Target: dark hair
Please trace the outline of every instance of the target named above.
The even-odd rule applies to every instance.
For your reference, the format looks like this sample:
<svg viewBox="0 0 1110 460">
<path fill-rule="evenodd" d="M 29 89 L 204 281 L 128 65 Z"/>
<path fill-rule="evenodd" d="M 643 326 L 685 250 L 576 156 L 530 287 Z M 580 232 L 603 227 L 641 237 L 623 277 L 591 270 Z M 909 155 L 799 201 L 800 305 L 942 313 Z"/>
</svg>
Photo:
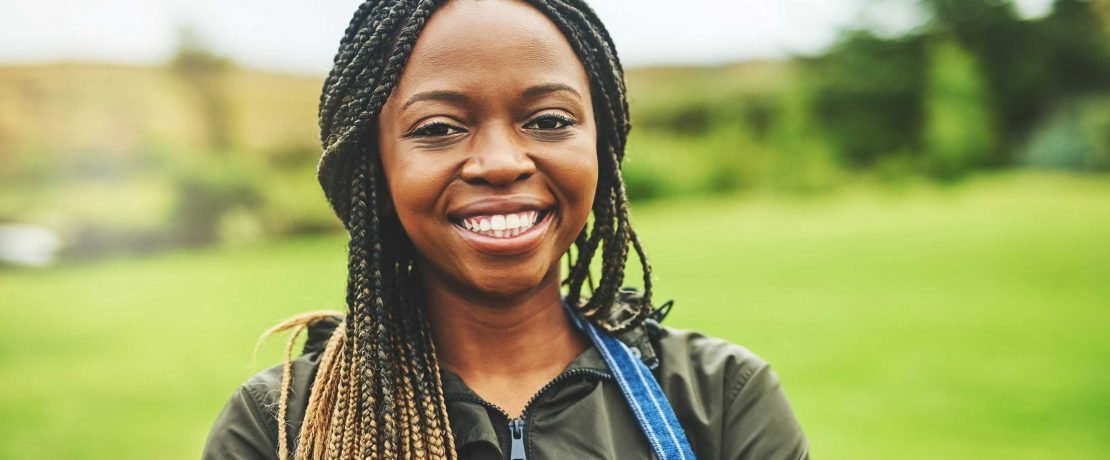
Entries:
<svg viewBox="0 0 1110 460">
<path fill-rule="evenodd" d="M 319 118 L 324 152 L 318 170 L 319 180 L 331 205 L 350 233 L 346 319 L 325 348 L 300 434 L 297 458 L 455 458 L 455 453 L 442 391 L 439 369 L 414 268 L 414 250 L 395 215 L 386 211 L 389 199 L 377 149 L 377 120 L 381 109 L 397 83 L 411 51 L 429 16 L 446 0 L 369 0 L 360 5 L 346 30 L 321 96 Z M 629 222 L 627 199 L 620 169 L 630 124 L 622 69 L 610 36 L 594 12 L 582 0 L 525 0 L 552 21 L 565 36 L 586 69 L 596 115 L 599 174 L 591 224 L 585 226 L 568 252 L 567 301 L 580 315 L 612 334 L 636 327 L 651 311 L 651 271 L 638 239 Z M 643 265 L 644 294 L 621 302 L 620 292 L 630 243 Z M 602 254 L 600 279 L 594 287 L 590 265 L 599 248 Z M 591 293 L 583 298 L 582 289 L 588 282 Z"/>
</svg>

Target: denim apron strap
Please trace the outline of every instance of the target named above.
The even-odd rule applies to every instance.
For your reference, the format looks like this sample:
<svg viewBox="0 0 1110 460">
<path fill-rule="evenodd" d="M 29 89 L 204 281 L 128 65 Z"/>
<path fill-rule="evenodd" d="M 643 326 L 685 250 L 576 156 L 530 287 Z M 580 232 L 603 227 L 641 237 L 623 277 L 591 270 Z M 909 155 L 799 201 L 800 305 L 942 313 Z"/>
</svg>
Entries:
<svg viewBox="0 0 1110 460">
<path fill-rule="evenodd" d="M 567 306 L 568 313 L 578 328 L 587 334 L 609 367 L 658 460 L 697 460 L 673 410 L 652 373 L 649 369 L 629 347 L 619 340 L 605 333 L 581 318 Z"/>
</svg>

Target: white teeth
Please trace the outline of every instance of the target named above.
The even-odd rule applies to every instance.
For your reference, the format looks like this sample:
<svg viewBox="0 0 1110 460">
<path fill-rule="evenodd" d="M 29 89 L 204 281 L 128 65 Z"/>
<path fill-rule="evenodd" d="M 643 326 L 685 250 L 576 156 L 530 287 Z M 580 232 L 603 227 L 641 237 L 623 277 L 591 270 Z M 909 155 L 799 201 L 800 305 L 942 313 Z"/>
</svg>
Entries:
<svg viewBox="0 0 1110 460">
<path fill-rule="evenodd" d="M 526 211 L 524 212 L 499 215 L 480 216 L 461 219 L 461 225 L 467 230 L 490 237 L 503 238 L 512 238 L 526 232 L 536 224 L 539 216 L 539 211 Z"/>
</svg>

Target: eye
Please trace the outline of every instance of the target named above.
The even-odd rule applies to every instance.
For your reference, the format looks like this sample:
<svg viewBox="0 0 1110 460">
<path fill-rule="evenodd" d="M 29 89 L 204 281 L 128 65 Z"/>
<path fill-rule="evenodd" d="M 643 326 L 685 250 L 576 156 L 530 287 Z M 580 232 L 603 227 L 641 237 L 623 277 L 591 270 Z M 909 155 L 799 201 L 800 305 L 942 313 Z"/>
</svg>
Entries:
<svg viewBox="0 0 1110 460">
<path fill-rule="evenodd" d="M 575 125 L 576 121 L 568 117 L 559 114 L 555 114 L 544 114 L 532 119 L 524 125 L 524 129 L 551 130 L 555 130 L 564 128 Z"/>
<path fill-rule="evenodd" d="M 465 132 L 465 130 L 459 127 L 443 122 L 433 122 L 418 127 L 407 134 L 406 137 L 438 137 L 451 135 Z"/>
</svg>

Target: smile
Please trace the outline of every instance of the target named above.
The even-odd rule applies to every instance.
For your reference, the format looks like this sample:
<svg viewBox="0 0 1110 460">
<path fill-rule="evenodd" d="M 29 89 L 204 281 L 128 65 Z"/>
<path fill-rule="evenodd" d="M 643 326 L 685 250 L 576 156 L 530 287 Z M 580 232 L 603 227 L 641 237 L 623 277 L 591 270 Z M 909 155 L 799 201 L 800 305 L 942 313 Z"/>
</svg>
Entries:
<svg viewBox="0 0 1110 460">
<path fill-rule="evenodd" d="M 500 238 L 512 238 L 526 232 L 537 224 L 546 212 L 533 210 L 516 213 L 474 216 L 461 219 L 456 225 L 460 226 L 468 231 L 489 237 Z"/>
<path fill-rule="evenodd" d="M 451 221 L 457 232 L 469 245 L 482 252 L 493 255 L 512 255 L 525 253 L 537 247 L 543 239 L 543 235 L 552 222 L 554 214 L 553 209 L 520 209 L 509 212 L 492 213 L 488 211 L 463 217 L 452 218 Z"/>
</svg>

